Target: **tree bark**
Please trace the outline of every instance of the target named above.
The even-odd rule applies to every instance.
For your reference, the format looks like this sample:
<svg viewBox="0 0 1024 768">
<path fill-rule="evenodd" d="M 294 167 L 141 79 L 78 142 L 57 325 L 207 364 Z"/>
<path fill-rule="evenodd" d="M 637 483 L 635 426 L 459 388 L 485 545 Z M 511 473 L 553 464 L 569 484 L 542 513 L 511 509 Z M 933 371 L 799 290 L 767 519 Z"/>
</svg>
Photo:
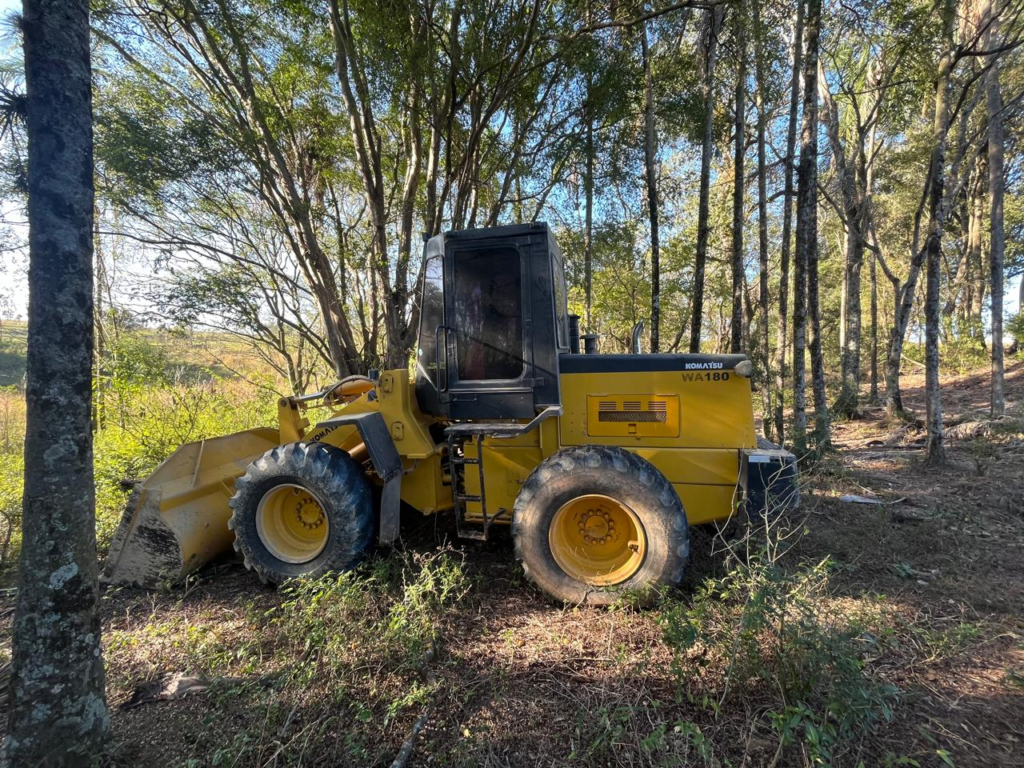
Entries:
<svg viewBox="0 0 1024 768">
<path fill-rule="evenodd" d="M 104 424 L 104 392 L 103 371 L 107 345 L 106 316 L 103 304 L 104 287 L 107 283 L 105 264 L 99 227 L 102 214 L 98 207 L 94 207 L 93 238 L 95 260 L 95 278 L 94 293 L 95 301 L 94 312 L 95 346 L 94 355 L 93 412 L 91 417 L 92 431 L 96 432 L 102 429 Z"/>
<path fill-rule="evenodd" d="M 697 354 L 700 350 L 704 289 L 709 233 L 710 170 L 713 148 L 714 126 L 714 78 L 717 54 L 718 34 L 722 21 L 722 10 L 719 5 L 708 10 L 709 17 L 704 89 L 704 126 L 702 146 L 698 214 L 698 233 L 696 246 L 689 351 Z"/>
<path fill-rule="evenodd" d="M 800 75 L 802 66 L 804 7 L 803 0 L 797 0 L 797 7 L 793 30 L 792 76 L 786 150 L 782 233 L 781 238 L 779 303 L 779 318 L 775 367 L 776 375 L 775 432 L 780 443 L 784 440 L 785 430 L 784 420 L 786 351 L 788 346 L 788 303 L 790 260 L 790 249 L 792 237 L 792 217 L 794 193 L 795 148 L 800 106 Z"/>
<path fill-rule="evenodd" d="M 985 78 L 986 108 L 988 123 L 988 157 L 990 224 L 991 305 L 992 329 L 991 358 L 991 417 L 996 418 L 1002 416 L 1005 410 L 1004 389 L 1003 302 L 1004 292 L 1004 265 L 1005 243 L 1004 210 L 1005 183 L 1004 174 L 1004 137 L 999 69 L 999 53 L 991 54 L 990 68 Z M 998 16 L 993 16 L 985 36 L 985 50 L 995 50 L 1000 44 Z M 991 1 L 988 12 L 992 14 Z"/>
<path fill-rule="evenodd" d="M 106 706 L 98 599 L 91 413 L 93 346 L 93 177 L 89 5 L 87 0 L 25 0 L 22 24 L 27 94 L 29 252 L 29 342 L 27 362 L 25 465 L 22 544 L 18 598 L 12 641 L 13 658 L 8 715 L 7 760 L 11 766 L 82 765 L 98 759 L 110 731 Z"/>
<path fill-rule="evenodd" d="M 967 290 L 963 309 L 966 315 L 970 333 L 984 346 L 983 316 L 984 302 L 988 278 L 983 267 L 983 233 L 985 222 L 985 214 L 990 206 L 986 198 L 986 184 L 988 180 L 988 158 L 980 153 L 975 161 L 974 177 L 969 186 L 969 193 L 967 197 L 967 229 L 965 261 Z"/>
<path fill-rule="evenodd" d="M 870 340 L 871 346 L 870 369 L 870 387 L 869 400 L 871 404 L 877 404 L 879 399 L 878 374 L 879 351 L 878 344 L 878 292 L 877 269 L 877 257 L 872 253 L 870 267 Z"/>
<path fill-rule="evenodd" d="M 589 101 L 590 93 L 590 77 L 588 73 L 588 97 L 585 133 L 585 175 L 584 179 L 585 197 L 584 269 L 585 275 L 585 310 L 584 327 L 587 332 L 593 332 L 592 317 L 593 237 L 594 174 L 595 168 L 592 106 Z"/>
<path fill-rule="evenodd" d="M 811 268 L 817 264 L 817 217 L 816 213 L 817 199 L 816 179 L 817 161 L 817 98 L 818 43 L 821 5 L 821 0 L 807 0 L 804 33 L 804 87 L 800 158 L 798 172 L 797 216 L 794 273 L 794 416 L 793 443 L 798 456 L 807 453 L 807 429 L 805 363 L 808 317 L 811 312 Z"/>
<path fill-rule="evenodd" d="M 648 26 L 646 22 L 642 24 L 641 35 L 642 54 L 645 80 L 645 171 L 651 243 L 651 312 L 650 351 L 658 354 L 660 345 L 660 251 L 658 222 L 658 194 L 656 161 L 657 143 L 653 95 L 653 84 L 648 36 Z"/>
<path fill-rule="evenodd" d="M 754 346 L 758 351 L 758 370 L 757 375 L 762 391 L 762 419 L 766 436 L 770 436 L 773 423 L 773 385 L 770 363 L 771 358 L 769 320 L 769 249 L 766 138 L 767 126 L 767 100 L 766 96 L 767 78 L 762 21 L 760 11 L 760 0 L 752 4 L 755 33 L 755 65 L 757 120 L 758 243 L 759 265 L 759 294 L 758 298 L 759 326 L 759 338 Z"/>
<path fill-rule="evenodd" d="M 840 133 L 840 117 L 822 68 L 819 67 L 819 89 L 822 101 L 821 121 L 826 130 L 832 153 L 832 159 L 842 195 L 842 219 L 845 230 L 844 264 L 841 291 L 840 326 L 841 391 L 835 406 L 836 414 L 848 417 L 855 416 L 858 408 L 859 392 L 861 325 L 860 291 L 864 246 L 865 199 L 869 191 L 859 189 L 859 182 L 866 186 L 867 168 L 857 161 L 864 158 L 865 127 L 858 121 L 855 129 L 858 145 L 848 158 Z M 855 99 L 851 109 L 859 116 Z"/>
<path fill-rule="evenodd" d="M 943 228 L 945 223 L 945 174 L 946 146 L 949 118 L 949 92 L 954 53 L 955 7 L 953 0 L 945 0 L 943 9 L 944 39 L 945 48 L 938 63 L 933 129 L 933 146 L 930 165 L 929 216 L 925 253 L 926 285 L 925 312 L 925 385 L 927 444 L 926 461 L 931 464 L 939 464 L 945 461 L 942 408 L 939 373 L 940 277 Z"/>
<path fill-rule="evenodd" d="M 730 333 L 730 353 L 740 353 L 743 348 L 744 253 L 743 238 L 745 180 L 744 174 L 745 140 L 746 46 L 744 22 L 741 10 L 737 9 L 734 17 L 738 50 L 737 73 L 734 110 L 734 151 L 733 208 L 731 254 L 732 307 Z"/>
</svg>

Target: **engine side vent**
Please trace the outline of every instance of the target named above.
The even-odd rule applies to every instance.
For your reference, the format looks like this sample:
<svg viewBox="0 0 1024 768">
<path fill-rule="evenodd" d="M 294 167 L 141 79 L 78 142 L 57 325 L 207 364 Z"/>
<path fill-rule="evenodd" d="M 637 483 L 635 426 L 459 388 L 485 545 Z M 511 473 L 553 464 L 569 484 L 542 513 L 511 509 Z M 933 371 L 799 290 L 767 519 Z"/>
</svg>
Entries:
<svg viewBox="0 0 1024 768">
<path fill-rule="evenodd" d="M 652 437 L 678 437 L 680 421 L 679 399 L 677 395 L 614 395 L 588 396 L 587 432 L 590 436 L 631 438 Z"/>
<path fill-rule="evenodd" d="M 647 423 L 654 422 L 665 423 L 667 414 L 663 411 L 620 410 L 615 411 L 607 411 L 599 413 L 599 422 L 628 422 Z"/>
</svg>

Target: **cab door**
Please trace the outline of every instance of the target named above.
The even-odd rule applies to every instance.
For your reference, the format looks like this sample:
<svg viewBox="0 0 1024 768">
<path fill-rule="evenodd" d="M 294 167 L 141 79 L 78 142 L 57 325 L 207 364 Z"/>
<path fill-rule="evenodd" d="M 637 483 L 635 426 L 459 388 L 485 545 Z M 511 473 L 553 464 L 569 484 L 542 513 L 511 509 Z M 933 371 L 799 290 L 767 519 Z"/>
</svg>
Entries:
<svg viewBox="0 0 1024 768">
<path fill-rule="evenodd" d="M 529 315 L 523 309 L 529 305 L 530 265 L 529 248 L 523 248 L 516 238 L 449 239 L 445 248 L 445 322 L 444 335 L 447 363 L 447 396 L 450 419 L 468 419 L 532 418 L 534 414 L 532 341 Z"/>
</svg>

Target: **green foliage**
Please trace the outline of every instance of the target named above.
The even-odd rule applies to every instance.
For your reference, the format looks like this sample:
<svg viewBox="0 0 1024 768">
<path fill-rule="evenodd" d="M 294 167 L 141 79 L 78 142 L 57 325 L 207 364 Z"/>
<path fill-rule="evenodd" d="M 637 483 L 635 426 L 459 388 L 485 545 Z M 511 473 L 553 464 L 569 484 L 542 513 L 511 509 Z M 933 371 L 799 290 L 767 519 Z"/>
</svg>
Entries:
<svg viewBox="0 0 1024 768">
<path fill-rule="evenodd" d="M 374 560 L 358 571 L 329 576 L 314 580 L 297 580 L 282 587 L 286 600 L 273 614 L 273 621 L 280 625 L 292 642 L 304 646 L 307 655 L 314 652 L 338 673 L 347 668 L 355 651 L 369 664 L 381 664 L 403 673 L 414 673 L 432 653 L 439 622 L 447 608 L 465 595 L 469 587 L 460 559 L 448 549 L 426 555 L 396 552 L 388 558 Z"/>
<path fill-rule="evenodd" d="M 985 340 L 985 328 L 980 318 L 952 319 L 943 322 L 942 366 L 960 374 L 983 366 L 990 360 Z M 923 358 L 923 348 L 920 352 Z"/>
<path fill-rule="evenodd" d="M 20 546 L 20 532 L 24 470 L 23 440 L 25 425 L 25 405 L 23 395 L 13 388 L 3 387 L 0 391 L 0 576 L 15 562 Z"/>
<path fill-rule="evenodd" d="M 764 713 L 781 750 L 798 744 L 816 764 L 829 765 L 875 727 L 892 719 L 898 688 L 877 679 L 866 667 L 864 659 L 877 647 L 877 639 L 871 631 L 869 617 L 853 617 L 831 606 L 827 588 L 831 561 L 786 570 L 765 550 L 734 566 L 724 577 L 707 579 L 698 590 L 691 606 L 681 602 L 668 604 L 660 616 L 664 640 L 673 653 L 672 668 L 683 690 L 694 689 L 699 678 L 718 673 L 723 678 L 721 700 L 703 700 L 703 705 L 717 710 L 733 695 L 750 700 L 768 699 Z"/>
<path fill-rule="evenodd" d="M 98 428 L 94 435 L 94 446 L 98 536 L 101 548 L 105 548 L 117 525 L 127 494 L 120 481 L 144 478 L 182 444 L 255 427 L 272 425 L 275 421 L 274 400 L 267 392 L 243 382 L 222 379 L 207 371 L 195 371 L 171 363 L 165 350 L 158 347 L 143 333 L 126 333 L 114 344 L 104 365 L 104 377 L 98 381 L 96 403 Z"/>
<path fill-rule="evenodd" d="M 1006 324 L 1004 329 L 1007 334 L 1019 341 L 1019 345 L 1018 354 L 1024 353 L 1024 309 L 1010 319 Z"/>
</svg>

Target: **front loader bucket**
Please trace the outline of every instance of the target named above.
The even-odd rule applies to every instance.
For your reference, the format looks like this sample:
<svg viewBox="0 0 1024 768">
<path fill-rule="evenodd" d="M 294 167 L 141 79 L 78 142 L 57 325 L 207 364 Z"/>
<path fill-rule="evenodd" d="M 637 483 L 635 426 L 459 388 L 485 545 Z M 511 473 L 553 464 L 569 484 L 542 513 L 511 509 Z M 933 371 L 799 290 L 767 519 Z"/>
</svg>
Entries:
<svg viewBox="0 0 1024 768">
<path fill-rule="evenodd" d="M 110 547 L 101 578 L 103 582 L 153 588 L 176 582 L 230 548 L 234 537 L 227 524 L 231 514 L 228 501 L 234 492 L 234 483 L 252 461 L 280 443 L 278 429 L 260 428 L 184 445 L 169 457 L 132 493 Z"/>
</svg>

